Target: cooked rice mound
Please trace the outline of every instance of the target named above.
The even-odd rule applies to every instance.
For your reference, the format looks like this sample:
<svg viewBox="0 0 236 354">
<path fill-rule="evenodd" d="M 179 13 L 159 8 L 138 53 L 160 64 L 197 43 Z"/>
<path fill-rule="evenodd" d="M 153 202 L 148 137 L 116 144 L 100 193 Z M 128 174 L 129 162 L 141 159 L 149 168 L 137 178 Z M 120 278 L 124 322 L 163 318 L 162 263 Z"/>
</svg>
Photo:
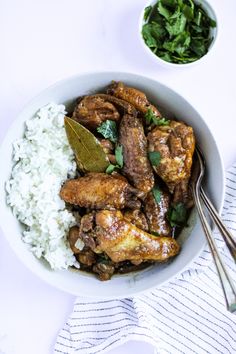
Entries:
<svg viewBox="0 0 236 354">
<path fill-rule="evenodd" d="M 18 140 L 13 143 L 13 162 L 14 164 L 10 180 L 6 183 L 7 197 L 7 203 L 12 207 L 14 215 L 26 226 L 22 236 L 23 240 L 38 258 L 44 257 L 53 269 L 65 269 L 74 264 L 75 260 L 74 256 L 67 242 L 67 234 L 71 226 L 75 224 L 75 220 L 72 214 L 66 210 L 64 201 L 59 198 L 59 192 L 62 184 L 66 179 L 75 177 L 76 167 L 73 153 L 69 145 L 64 127 L 65 106 L 51 103 L 40 109 L 31 119 L 26 121 L 25 126 L 25 134 L 23 138 Z"/>
</svg>

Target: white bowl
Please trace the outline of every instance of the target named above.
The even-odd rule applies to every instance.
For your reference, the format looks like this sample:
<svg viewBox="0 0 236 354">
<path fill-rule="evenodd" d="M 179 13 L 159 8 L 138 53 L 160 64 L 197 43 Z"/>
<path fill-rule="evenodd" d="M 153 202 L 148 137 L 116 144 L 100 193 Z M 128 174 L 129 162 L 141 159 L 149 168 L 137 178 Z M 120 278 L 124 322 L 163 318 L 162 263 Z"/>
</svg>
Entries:
<svg viewBox="0 0 236 354">
<path fill-rule="evenodd" d="M 94 276 L 83 272 L 66 270 L 62 271 L 52 271 L 45 261 L 37 259 L 26 247 L 21 238 L 22 226 L 13 215 L 11 209 L 6 204 L 5 183 L 10 176 L 12 167 L 12 142 L 23 135 L 25 121 L 35 114 L 38 109 L 50 102 L 61 103 L 69 106 L 78 96 L 100 91 L 106 87 L 112 80 L 123 81 L 128 85 L 136 87 L 145 92 L 151 101 L 158 106 L 162 106 L 173 112 L 176 116 L 193 127 L 199 144 L 207 159 L 207 168 L 206 189 L 217 209 L 221 209 L 224 192 L 224 180 L 223 165 L 214 137 L 203 119 L 193 107 L 181 96 L 173 90 L 158 82 L 149 78 L 133 74 L 118 72 L 102 72 L 98 73 L 91 73 L 75 76 L 59 82 L 45 90 L 29 103 L 16 119 L 7 134 L 0 148 L 0 160 L 4 167 L 0 171 L 0 223 L 7 240 L 18 257 L 31 271 L 50 284 L 71 294 L 97 298 L 115 298 L 132 296 L 140 292 L 159 286 L 181 272 L 199 255 L 206 243 L 201 227 L 198 221 L 194 223 L 195 213 L 191 214 L 190 226 L 184 230 L 179 239 L 182 246 L 180 254 L 169 264 L 152 266 L 140 272 L 114 276 L 110 281 L 104 282 L 97 280 Z"/>
<path fill-rule="evenodd" d="M 194 3 L 201 4 L 203 8 L 210 18 L 216 21 L 216 27 L 210 29 L 210 35 L 213 39 L 210 45 L 207 53 L 196 61 L 190 63 L 180 64 L 168 62 L 162 59 L 152 52 L 152 51 L 146 44 L 143 38 L 142 33 L 142 27 L 145 23 L 144 18 L 144 12 L 146 7 L 151 5 L 152 6 L 156 4 L 157 0 L 152 1 L 148 1 L 142 11 L 139 20 L 139 36 L 141 44 L 144 50 L 150 58 L 156 62 L 164 67 L 169 68 L 185 68 L 190 67 L 196 64 L 204 62 L 208 58 L 213 54 L 217 42 L 219 29 L 219 23 L 217 15 L 211 4 L 206 0 L 194 0 Z"/>
</svg>

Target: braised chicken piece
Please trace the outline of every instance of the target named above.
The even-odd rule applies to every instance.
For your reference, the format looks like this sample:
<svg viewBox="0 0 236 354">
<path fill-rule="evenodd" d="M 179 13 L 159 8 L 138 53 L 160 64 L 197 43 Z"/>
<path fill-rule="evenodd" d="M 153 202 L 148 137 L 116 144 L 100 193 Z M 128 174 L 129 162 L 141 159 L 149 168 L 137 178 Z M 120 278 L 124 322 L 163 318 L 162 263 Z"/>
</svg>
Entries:
<svg viewBox="0 0 236 354">
<path fill-rule="evenodd" d="M 89 266 L 90 266 L 95 263 L 96 263 L 96 254 L 92 251 L 92 247 L 95 248 L 96 246 L 94 239 L 90 235 L 88 238 L 88 234 L 84 234 L 85 238 L 83 240 L 83 235 L 81 231 L 81 227 L 74 226 L 69 229 L 68 239 L 71 249 L 76 257 L 77 260 L 84 265 Z M 84 225 L 84 229 L 87 232 L 91 230 L 92 229 L 88 228 Z M 90 216 L 89 213 L 88 216 Z"/>
<path fill-rule="evenodd" d="M 147 220 L 149 232 L 154 233 L 156 233 L 161 236 L 171 236 L 171 228 L 169 223 L 167 219 L 167 212 L 169 208 L 170 202 L 170 197 L 166 192 L 162 191 L 160 191 L 160 199 L 158 203 L 156 201 L 154 197 L 152 192 L 149 192 L 144 202 L 144 210 Z"/>
<path fill-rule="evenodd" d="M 153 167 L 157 175 L 161 177 L 168 187 L 170 192 L 175 194 L 174 199 L 180 201 L 186 201 L 187 196 L 188 184 L 191 172 L 192 163 L 192 159 L 195 147 L 195 139 L 192 127 L 188 126 L 181 122 L 174 121 L 170 121 L 170 124 L 166 126 L 158 126 L 151 131 L 148 135 L 148 150 L 151 152 L 155 151 L 160 154 L 161 159 L 159 164 Z"/>
<path fill-rule="evenodd" d="M 80 101 L 74 110 L 72 118 L 80 123 L 89 129 L 94 130 L 103 122 L 106 120 L 110 120 L 117 121 L 120 119 L 120 115 L 115 106 L 111 103 L 107 101 L 103 98 L 96 96 L 86 96 Z"/>
<path fill-rule="evenodd" d="M 96 234 L 96 241 L 98 245 L 94 252 L 105 252 L 113 262 L 120 262 L 126 260 L 128 260 L 136 264 L 146 261 L 158 261 L 156 262 L 164 261 L 178 254 L 180 249 L 180 247 L 175 239 L 167 237 L 156 237 L 138 228 L 126 220 L 120 211 L 115 211 L 103 210 L 96 213 L 96 226 L 95 230 Z"/>
<path fill-rule="evenodd" d="M 137 227 L 145 231 L 148 231 L 148 223 L 146 218 L 144 214 L 139 210 L 126 210 L 124 213 L 124 218 L 128 221 L 133 224 Z"/>
<path fill-rule="evenodd" d="M 101 144 L 103 149 L 106 154 L 112 154 L 114 149 L 114 144 L 108 139 L 100 139 L 99 142 L 100 140 L 100 144 Z"/>
<path fill-rule="evenodd" d="M 124 115 L 121 121 L 119 131 L 119 142 L 123 147 L 123 157 L 124 165 L 122 171 L 131 183 L 138 189 L 146 193 L 152 189 L 154 185 L 154 176 L 153 171 L 148 158 L 147 151 L 147 140 L 145 136 L 143 126 L 141 121 L 139 118 L 129 115 Z"/>
<path fill-rule="evenodd" d="M 85 214 L 81 219 L 79 230 L 77 230 L 77 237 L 81 239 L 86 247 L 88 247 L 92 250 L 96 249 L 95 235 L 93 232 L 93 231 L 95 224 L 95 212 L 90 212 L 92 213 Z M 70 236 L 70 231 L 69 233 L 69 238 Z"/>
<path fill-rule="evenodd" d="M 133 208 L 137 209 L 140 208 L 140 202 L 136 199 L 144 194 L 130 186 L 126 179 L 104 173 L 90 173 L 85 176 L 77 179 L 67 180 L 61 189 L 60 196 L 65 202 L 82 207 L 93 209 L 122 209 L 126 207 L 133 209 Z"/>
<path fill-rule="evenodd" d="M 87 267 L 91 267 L 92 265 L 96 263 L 96 255 L 92 250 L 88 248 L 84 248 L 80 253 L 76 254 L 76 258 L 79 262 Z"/>
<path fill-rule="evenodd" d="M 112 264 L 99 262 L 93 266 L 93 272 L 98 274 L 99 279 L 103 281 L 109 280 L 111 278 L 115 271 L 115 268 L 111 261 L 110 263 Z"/>
<path fill-rule="evenodd" d="M 84 246 L 84 243 L 80 237 L 80 228 L 76 226 L 74 226 L 70 228 L 68 236 L 68 239 L 70 247 L 74 254 L 80 253 Z"/>
<path fill-rule="evenodd" d="M 177 204 L 183 202 L 185 205 L 187 209 L 192 208 L 194 204 L 193 197 L 191 190 L 189 187 L 189 178 L 188 180 L 184 180 L 175 186 L 174 193 L 172 202 L 173 204 Z"/>
<path fill-rule="evenodd" d="M 116 158 L 114 154 L 114 145 L 110 140 L 106 139 L 102 139 L 100 140 L 100 144 L 101 144 L 104 151 L 107 155 L 110 163 L 116 165 L 117 161 L 116 162 Z"/>
<path fill-rule="evenodd" d="M 132 115 L 137 116 L 138 113 L 134 106 L 130 103 L 122 99 L 120 99 L 112 95 L 106 94 L 96 94 L 98 95 L 94 95 L 94 97 L 99 97 L 103 99 L 108 102 L 112 103 L 116 108 L 122 117 L 124 114 L 128 114 Z"/>
<path fill-rule="evenodd" d="M 86 96 L 79 100 L 77 105 L 74 110 L 72 118 L 74 119 L 89 129 L 94 130 L 103 122 L 107 120 L 119 121 L 120 117 L 127 113 L 136 116 L 137 112 L 135 108 L 128 102 L 108 94 L 97 94 L 95 95 Z"/>
<path fill-rule="evenodd" d="M 148 100 L 145 94 L 139 90 L 138 89 L 126 86 L 121 82 L 113 82 L 108 89 L 108 93 L 126 101 L 133 105 L 135 108 L 144 114 L 149 110 L 147 109 L 151 109 L 156 116 L 161 116 L 161 114 L 156 107 L 151 104 Z"/>
</svg>

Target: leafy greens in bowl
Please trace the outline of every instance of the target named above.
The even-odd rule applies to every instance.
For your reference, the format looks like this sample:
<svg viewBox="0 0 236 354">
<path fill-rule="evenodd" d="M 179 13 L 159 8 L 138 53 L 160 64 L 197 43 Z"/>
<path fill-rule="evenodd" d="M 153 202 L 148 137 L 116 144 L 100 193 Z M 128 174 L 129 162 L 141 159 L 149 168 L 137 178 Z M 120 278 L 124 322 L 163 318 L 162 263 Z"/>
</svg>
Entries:
<svg viewBox="0 0 236 354">
<path fill-rule="evenodd" d="M 190 64 L 197 61 L 206 55 L 212 47 L 215 41 L 217 32 L 217 27 L 216 16 L 213 10 L 205 0 L 201 2 L 190 0 L 159 0 L 150 5 L 146 6 L 142 14 L 140 32 L 141 30 L 142 39 L 146 47 L 150 53 L 155 55 L 155 57 L 163 62 L 180 65 Z"/>
</svg>

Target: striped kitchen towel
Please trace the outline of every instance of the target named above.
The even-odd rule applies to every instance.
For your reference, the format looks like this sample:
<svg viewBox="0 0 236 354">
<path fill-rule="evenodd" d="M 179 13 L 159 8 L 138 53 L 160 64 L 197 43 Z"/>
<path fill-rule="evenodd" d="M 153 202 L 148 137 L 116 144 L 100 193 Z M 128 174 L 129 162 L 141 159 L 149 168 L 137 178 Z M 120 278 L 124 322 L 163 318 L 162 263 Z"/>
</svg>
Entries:
<svg viewBox="0 0 236 354">
<path fill-rule="evenodd" d="M 152 344 L 156 349 L 156 354 L 188 354 L 192 353 L 201 354 L 231 354 L 236 353 L 236 314 L 232 314 L 226 311 L 224 299 L 215 267 L 207 247 L 198 259 L 194 262 L 190 268 L 175 279 L 159 288 L 131 299 L 126 299 L 99 301 L 92 301 L 82 298 L 76 298 L 73 311 L 65 325 L 58 335 L 55 346 L 54 353 L 73 354 L 99 354 L 104 353 L 129 340 L 141 340 Z M 236 164 L 226 173 L 227 181 L 225 200 L 222 217 L 232 232 L 236 232 Z M 232 277 L 236 282 L 236 267 L 227 250 L 222 247 L 223 243 L 218 233 L 216 233 L 216 238 L 223 255 L 226 264 Z"/>
</svg>

